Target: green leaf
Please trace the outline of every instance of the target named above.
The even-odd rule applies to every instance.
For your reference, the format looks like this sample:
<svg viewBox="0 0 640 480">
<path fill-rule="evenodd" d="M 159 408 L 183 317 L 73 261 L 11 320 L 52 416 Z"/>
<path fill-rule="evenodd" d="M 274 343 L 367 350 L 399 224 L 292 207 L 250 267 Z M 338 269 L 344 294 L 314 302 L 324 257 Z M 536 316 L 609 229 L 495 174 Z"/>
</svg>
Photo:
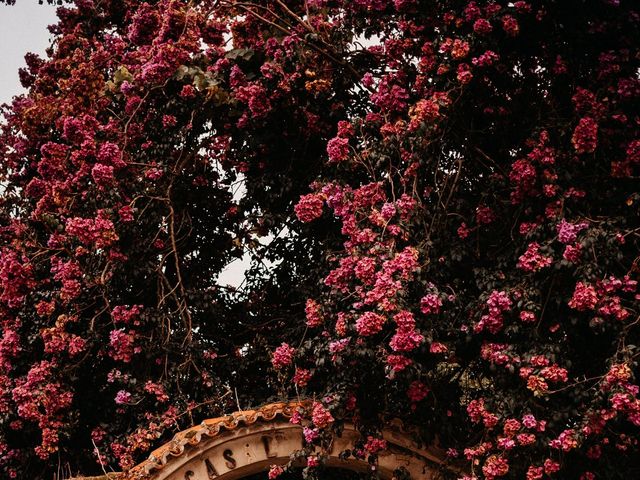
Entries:
<svg viewBox="0 0 640 480">
<path fill-rule="evenodd" d="M 225 56 L 226 58 L 234 60 L 241 59 L 245 61 L 249 61 L 253 57 L 255 52 L 251 49 L 241 48 L 236 48 L 238 49 L 233 49 L 228 52 Z"/>
<path fill-rule="evenodd" d="M 114 84 L 119 85 L 125 81 L 131 81 L 133 80 L 133 76 L 128 70 L 125 66 L 122 66 L 115 72 L 114 77 Z"/>
</svg>

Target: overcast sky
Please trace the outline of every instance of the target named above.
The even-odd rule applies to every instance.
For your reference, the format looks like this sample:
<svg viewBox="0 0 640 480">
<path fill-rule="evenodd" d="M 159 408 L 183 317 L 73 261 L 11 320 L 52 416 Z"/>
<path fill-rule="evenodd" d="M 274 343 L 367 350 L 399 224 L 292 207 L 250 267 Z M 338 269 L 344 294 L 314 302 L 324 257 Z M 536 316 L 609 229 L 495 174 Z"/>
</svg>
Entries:
<svg viewBox="0 0 640 480">
<path fill-rule="evenodd" d="M 23 91 L 18 78 L 18 68 L 25 66 L 24 55 L 28 52 L 33 52 L 42 55 L 49 44 L 50 35 L 46 27 L 50 24 L 55 23 L 55 7 L 47 4 L 39 5 L 37 0 L 17 0 L 16 5 L 10 6 L 0 5 L 0 104 L 10 101 L 13 96 Z"/>
</svg>

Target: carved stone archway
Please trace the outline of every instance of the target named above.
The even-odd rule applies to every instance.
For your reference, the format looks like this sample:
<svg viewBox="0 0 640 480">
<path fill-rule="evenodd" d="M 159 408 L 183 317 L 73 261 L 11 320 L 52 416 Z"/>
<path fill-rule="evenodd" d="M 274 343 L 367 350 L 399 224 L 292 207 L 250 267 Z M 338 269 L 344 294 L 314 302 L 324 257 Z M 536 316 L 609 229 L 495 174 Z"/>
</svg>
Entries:
<svg viewBox="0 0 640 480">
<path fill-rule="evenodd" d="M 288 422 L 301 403 L 273 403 L 255 410 L 241 411 L 228 416 L 207 420 L 201 424 L 176 434 L 173 440 L 153 452 L 148 459 L 131 470 L 125 478 L 133 480 L 234 480 L 268 470 L 271 465 L 284 465 L 289 461 L 291 453 L 303 447 L 302 427 Z M 385 426 L 382 434 L 388 445 L 388 449 L 379 453 L 378 470 L 384 480 L 392 479 L 394 469 L 405 467 L 414 479 L 428 479 L 436 478 L 439 465 L 443 463 L 444 453 L 435 448 L 426 448 L 419 446 L 397 421 Z M 343 459 L 339 457 L 340 452 L 353 448 L 361 436 L 353 425 L 346 424 L 340 437 L 336 436 L 325 465 L 331 468 L 339 468 L 363 472 L 368 471 L 370 466 L 367 462 L 353 458 Z"/>
</svg>

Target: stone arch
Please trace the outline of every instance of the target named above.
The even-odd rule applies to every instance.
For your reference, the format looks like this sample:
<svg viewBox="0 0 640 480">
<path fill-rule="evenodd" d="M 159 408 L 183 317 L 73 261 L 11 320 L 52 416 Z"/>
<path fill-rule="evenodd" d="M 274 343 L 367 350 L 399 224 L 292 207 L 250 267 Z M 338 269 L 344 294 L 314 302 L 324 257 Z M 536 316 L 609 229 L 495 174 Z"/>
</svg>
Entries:
<svg viewBox="0 0 640 480">
<path fill-rule="evenodd" d="M 283 465 L 289 461 L 291 453 L 303 447 L 302 427 L 293 424 L 288 421 L 302 403 L 293 402 L 268 404 L 256 410 L 240 411 L 228 416 L 206 420 L 199 425 L 176 434 L 172 440 L 152 453 L 149 458 L 130 471 L 126 478 L 132 480 L 235 480 L 267 470 L 272 464 Z M 435 479 L 444 458 L 443 452 L 434 447 L 426 448 L 417 444 L 409 433 L 404 430 L 399 422 L 392 422 L 383 429 L 382 434 L 389 448 L 379 454 L 378 471 L 384 480 L 392 479 L 394 469 L 405 467 L 414 479 Z M 340 452 L 352 448 L 361 437 L 354 425 L 346 424 L 341 435 L 336 437 L 326 460 L 326 466 L 364 472 L 370 468 L 368 462 L 351 457 L 344 459 L 339 457 Z"/>
</svg>

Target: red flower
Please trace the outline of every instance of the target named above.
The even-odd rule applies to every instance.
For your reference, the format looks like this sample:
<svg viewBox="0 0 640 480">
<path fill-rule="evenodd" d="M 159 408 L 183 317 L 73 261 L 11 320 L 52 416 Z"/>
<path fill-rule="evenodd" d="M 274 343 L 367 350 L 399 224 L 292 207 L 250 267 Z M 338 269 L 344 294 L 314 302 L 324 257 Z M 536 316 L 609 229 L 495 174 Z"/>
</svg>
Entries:
<svg viewBox="0 0 640 480">
<path fill-rule="evenodd" d="M 296 215 L 301 222 L 306 223 L 310 222 L 322 216 L 322 212 L 324 203 L 322 197 L 316 194 L 306 194 L 308 195 L 301 196 L 299 201 L 294 208 Z"/>
<path fill-rule="evenodd" d="M 335 137 L 328 141 L 327 147 L 327 151 L 329 158 L 329 162 L 338 162 L 346 160 L 348 156 L 349 152 L 349 141 L 347 138 Z"/>
<path fill-rule="evenodd" d="M 415 381 L 411 383 L 407 392 L 407 395 L 411 401 L 411 402 L 415 403 L 419 402 L 425 398 L 429 394 L 429 389 L 421 381 Z"/>
<path fill-rule="evenodd" d="M 592 117 L 582 117 L 575 129 L 571 140 L 576 152 L 580 154 L 585 153 L 593 153 L 597 148 L 598 124 Z"/>
<path fill-rule="evenodd" d="M 279 370 L 288 366 L 292 364 L 295 353 L 295 349 L 286 343 L 284 341 L 281 346 L 277 347 L 273 354 L 272 359 L 272 364 L 275 369 Z"/>
<path fill-rule="evenodd" d="M 383 326 L 386 321 L 385 317 L 379 314 L 372 312 L 366 312 L 356 320 L 356 329 L 359 335 L 364 336 L 370 336 L 374 335 L 382 330 Z"/>
<path fill-rule="evenodd" d="M 568 304 L 570 307 L 579 311 L 593 310 L 598 302 L 598 296 L 594 287 L 583 282 L 577 282 L 572 298 Z"/>
<path fill-rule="evenodd" d="M 314 425 L 319 428 L 324 428 L 334 421 L 334 418 L 326 407 L 322 403 L 318 402 L 314 402 L 312 409 L 312 420 Z"/>
</svg>

